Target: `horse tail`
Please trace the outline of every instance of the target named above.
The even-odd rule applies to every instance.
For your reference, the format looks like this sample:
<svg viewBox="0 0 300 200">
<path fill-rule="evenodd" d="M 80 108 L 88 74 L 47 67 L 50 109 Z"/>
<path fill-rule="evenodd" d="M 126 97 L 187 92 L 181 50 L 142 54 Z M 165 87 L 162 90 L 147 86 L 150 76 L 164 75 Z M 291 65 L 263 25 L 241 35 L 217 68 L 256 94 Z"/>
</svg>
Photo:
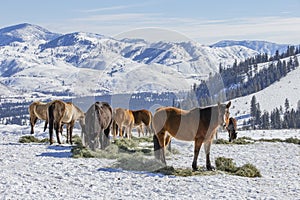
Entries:
<svg viewBox="0 0 300 200">
<path fill-rule="evenodd" d="M 161 155 L 160 150 L 161 152 L 161 145 L 160 147 L 159 141 L 155 133 L 153 136 L 154 151 L 155 158 L 159 160 L 161 159 Z"/>
<path fill-rule="evenodd" d="M 48 108 L 48 112 L 49 128 L 49 134 L 50 144 L 54 143 L 53 142 L 53 138 L 52 140 L 53 135 L 54 119 L 54 115 L 53 113 L 55 108 L 55 104 L 53 102 Z M 46 123 L 45 126 L 46 128 Z"/>
</svg>

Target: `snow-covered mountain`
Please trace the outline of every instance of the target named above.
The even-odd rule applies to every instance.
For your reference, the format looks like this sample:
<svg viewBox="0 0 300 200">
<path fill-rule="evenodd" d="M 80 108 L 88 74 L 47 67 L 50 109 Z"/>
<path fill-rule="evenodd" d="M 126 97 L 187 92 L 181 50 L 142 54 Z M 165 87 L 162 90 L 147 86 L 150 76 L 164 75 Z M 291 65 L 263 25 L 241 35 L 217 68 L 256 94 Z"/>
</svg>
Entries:
<svg viewBox="0 0 300 200">
<path fill-rule="evenodd" d="M 259 52 L 242 45 L 219 47 L 215 46 L 211 47 L 202 45 L 196 42 L 160 42 L 152 43 L 138 39 L 125 39 L 119 40 L 98 34 L 77 32 L 63 35 L 51 32 L 39 26 L 28 24 L 21 24 L 1 29 L 0 30 L 0 83 L 11 90 L 22 93 L 38 92 L 47 93 L 66 93 L 70 95 L 85 95 L 109 93 L 129 93 L 139 91 L 170 91 L 189 90 L 192 84 L 207 78 L 209 73 L 217 71 L 219 64 L 230 65 L 236 60 L 242 60 L 255 55 Z"/>
<path fill-rule="evenodd" d="M 282 53 L 286 51 L 289 44 L 278 44 L 270 42 L 264 41 L 256 41 L 244 40 L 240 41 L 228 40 L 222 40 L 210 46 L 213 47 L 220 47 L 239 46 L 243 46 L 251 49 L 260 53 L 266 53 L 270 55 L 274 55 L 277 49 L 280 52 L 278 53 Z"/>
<path fill-rule="evenodd" d="M 18 42 L 25 42 L 29 44 L 31 44 L 42 43 L 53 39 L 59 36 L 61 34 L 53 33 L 41 27 L 36 25 L 32 25 L 27 23 L 22 23 L 24 24 L 20 24 L 0 29 L 0 46 L 10 45 L 11 43 Z"/>
</svg>

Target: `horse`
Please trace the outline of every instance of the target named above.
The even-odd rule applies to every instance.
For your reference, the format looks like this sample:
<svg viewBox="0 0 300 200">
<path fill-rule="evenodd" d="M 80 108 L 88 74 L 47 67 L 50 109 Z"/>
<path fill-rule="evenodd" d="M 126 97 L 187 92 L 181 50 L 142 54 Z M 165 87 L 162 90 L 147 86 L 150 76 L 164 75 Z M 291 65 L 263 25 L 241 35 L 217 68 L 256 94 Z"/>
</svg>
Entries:
<svg viewBox="0 0 300 200">
<path fill-rule="evenodd" d="M 191 110 L 183 110 L 178 108 L 172 107 L 167 107 L 159 108 L 155 113 L 153 117 L 153 126 L 155 133 L 153 137 L 154 145 L 155 158 L 159 160 L 164 164 L 166 164 L 165 155 L 165 148 L 170 141 L 171 137 L 173 137 L 179 140 L 188 141 L 194 141 L 194 156 L 193 160 L 192 165 L 193 170 L 198 170 L 197 165 L 197 161 L 200 149 L 203 142 L 206 156 L 206 166 L 207 170 L 213 170 L 210 160 L 210 149 L 214 135 L 215 135 L 219 126 L 221 125 L 225 128 L 228 124 L 229 116 L 229 108 L 231 104 L 230 100 L 228 104 L 223 104 L 217 103 L 219 105 L 202 108 L 195 108 Z"/>
<path fill-rule="evenodd" d="M 152 116 L 151 112 L 145 109 L 141 109 L 143 110 L 138 110 L 132 111 L 132 113 L 134 117 L 134 127 L 138 127 L 138 134 L 140 137 L 140 133 L 141 131 L 144 136 L 143 124 L 145 125 L 146 129 L 146 134 L 147 136 L 147 133 L 151 134 L 152 130 L 151 126 Z"/>
<path fill-rule="evenodd" d="M 231 117 L 230 116 L 228 126 L 226 128 L 228 132 L 229 136 L 229 142 L 230 142 L 236 139 L 237 137 L 237 131 L 236 133 L 237 127 L 237 120 L 235 118 Z"/>
<path fill-rule="evenodd" d="M 127 109 L 119 108 L 115 108 L 113 112 L 113 136 L 115 139 L 117 132 L 117 128 L 118 126 L 119 130 L 120 137 L 123 137 L 123 126 L 126 130 L 127 138 L 130 139 L 131 137 L 131 132 L 135 122 L 134 120 L 134 116 L 131 110 Z"/>
<path fill-rule="evenodd" d="M 28 111 L 30 116 L 31 134 L 34 134 L 34 127 L 38 119 L 45 120 L 44 131 L 44 133 L 47 128 L 48 120 L 48 109 L 49 103 L 45 103 L 38 101 L 36 101 L 29 105 Z"/>
<path fill-rule="evenodd" d="M 81 126 L 82 130 L 84 130 L 85 123 L 84 118 L 85 120 L 85 113 L 79 108 L 72 103 L 71 102 L 67 102 L 67 103 L 60 100 L 55 100 L 50 103 L 50 104 L 48 108 L 49 130 L 50 145 L 51 144 L 53 144 L 53 128 L 54 128 L 56 132 L 57 141 L 60 145 L 61 143 L 60 139 L 58 134 L 62 132 L 62 126 L 63 124 L 67 124 L 67 143 L 73 144 L 72 138 L 72 134 L 75 123 L 78 119 Z"/>
<path fill-rule="evenodd" d="M 85 126 L 84 137 L 81 138 L 83 139 L 85 146 L 86 146 L 93 150 L 94 150 L 99 147 L 99 140 L 101 145 L 101 149 L 105 149 L 109 144 L 109 135 L 112 122 L 112 109 L 110 105 L 108 103 L 104 102 L 97 102 L 90 106 L 90 107 L 86 113 L 85 122 Z"/>
</svg>

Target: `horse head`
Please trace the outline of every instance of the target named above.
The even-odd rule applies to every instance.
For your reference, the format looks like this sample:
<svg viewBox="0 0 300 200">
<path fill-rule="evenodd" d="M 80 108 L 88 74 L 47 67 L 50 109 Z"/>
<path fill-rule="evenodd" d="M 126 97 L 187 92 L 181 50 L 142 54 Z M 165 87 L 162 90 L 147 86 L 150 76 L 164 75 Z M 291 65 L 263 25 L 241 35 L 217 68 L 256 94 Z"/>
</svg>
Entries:
<svg viewBox="0 0 300 200">
<path fill-rule="evenodd" d="M 219 110 L 218 120 L 219 124 L 224 128 L 226 128 L 228 126 L 229 122 L 229 114 L 230 116 L 229 108 L 231 105 L 231 101 L 230 101 L 226 104 L 222 104 L 218 103 L 218 112 Z"/>
</svg>

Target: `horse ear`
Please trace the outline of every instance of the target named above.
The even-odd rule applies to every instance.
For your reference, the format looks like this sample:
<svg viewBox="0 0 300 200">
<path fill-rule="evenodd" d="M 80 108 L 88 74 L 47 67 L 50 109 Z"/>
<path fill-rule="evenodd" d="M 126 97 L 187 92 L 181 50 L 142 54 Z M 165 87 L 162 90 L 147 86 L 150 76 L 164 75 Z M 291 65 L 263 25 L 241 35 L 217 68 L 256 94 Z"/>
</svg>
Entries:
<svg viewBox="0 0 300 200">
<path fill-rule="evenodd" d="M 226 106 L 226 108 L 229 108 L 231 106 L 231 102 L 230 100 Z"/>
</svg>

